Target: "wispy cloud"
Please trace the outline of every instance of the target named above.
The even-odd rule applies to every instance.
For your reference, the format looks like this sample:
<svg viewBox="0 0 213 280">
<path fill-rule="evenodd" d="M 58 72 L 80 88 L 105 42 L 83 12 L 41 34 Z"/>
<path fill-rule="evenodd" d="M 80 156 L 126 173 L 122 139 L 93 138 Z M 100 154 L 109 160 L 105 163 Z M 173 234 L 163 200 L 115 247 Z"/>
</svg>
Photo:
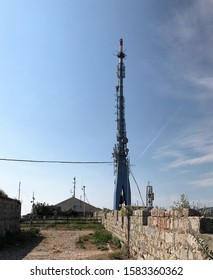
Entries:
<svg viewBox="0 0 213 280">
<path fill-rule="evenodd" d="M 213 172 L 208 172 L 210 173 L 206 173 L 202 175 L 202 178 L 195 180 L 191 180 L 193 181 L 189 182 L 189 186 L 190 185 L 198 187 L 212 187 L 213 185 Z"/>
<path fill-rule="evenodd" d="M 209 77 L 204 77 L 196 80 L 195 82 L 201 86 L 208 89 L 213 90 L 213 76 Z"/>
<path fill-rule="evenodd" d="M 158 41 L 162 46 L 163 48 L 168 50 L 168 54 L 166 63 L 168 66 L 170 76 L 178 80 L 182 80 L 182 83 L 187 84 L 189 88 L 187 94 L 179 89 L 175 91 L 177 97 L 192 99 L 196 101 L 208 101 L 213 98 L 212 89 L 213 91 L 213 75 L 212 71 L 213 61 L 213 54 L 212 50 L 213 42 L 213 0 L 193 0 L 180 5 L 172 10 L 168 19 L 164 24 L 159 25 L 158 29 L 158 33 L 160 37 Z"/>
<path fill-rule="evenodd" d="M 188 166 L 192 166 L 204 164 L 213 163 L 213 123 L 212 118 L 207 119 L 199 121 L 194 125 L 185 129 L 179 130 L 175 138 L 170 139 L 164 146 L 159 148 L 157 152 L 155 153 L 154 158 L 163 162 L 164 168 L 170 169 L 171 168 L 179 168 Z"/>
<path fill-rule="evenodd" d="M 174 97 L 180 98 L 188 109 L 188 115 L 186 109 L 184 117 L 187 118 L 182 122 L 182 126 L 178 128 L 174 136 L 168 137 L 167 142 L 157 150 L 154 156 L 155 159 L 160 160 L 166 169 L 176 168 L 183 169 L 187 167 L 209 164 L 213 164 L 213 113 L 212 115 L 213 105 L 213 53 L 212 49 L 213 43 L 213 0 L 194 0 L 192 1 L 187 1 L 181 5 L 174 6 L 165 23 L 159 26 L 159 34 L 161 34 L 161 43 L 163 47 L 168 49 L 167 61 L 169 72 L 168 79 L 171 79 L 171 89 Z M 175 81 L 177 86 L 173 90 Z"/>
<path fill-rule="evenodd" d="M 188 96 L 188 98 L 192 99 L 195 101 L 200 102 L 205 101 L 203 102 L 208 102 L 212 100 L 213 98 L 213 74 L 212 72 L 212 76 L 203 76 L 205 77 L 200 76 L 194 77 L 196 76 L 190 77 L 188 75 L 187 80 L 187 82 L 192 83 L 190 84 L 194 87 L 194 91 L 190 92 L 190 93 Z"/>
<path fill-rule="evenodd" d="M 213 40 L 212 34 L 213 30 L 213 2 L 210 0 L 202 1 L 204 0 L 195 0 L 189 2 L 185 5 L 178 9 L 173 11 L 172 16 L 169 20 L 170 20 L 170 25 L 167 25 L 167 33 L 170 39 L 170 45 L 174 51 L 176 51 L 180 56 L 182 50 L 182 55 L 189 58 L 193 64 L 199 64 L 196 66 L 200 66 L 205 61 L 207 65 L 209 62 L 213 62 L 213 54 L 210 45 L 212 46 Z M 190 63 L 189 61 L 185 61 L 185 66 Z"/>
</svg>

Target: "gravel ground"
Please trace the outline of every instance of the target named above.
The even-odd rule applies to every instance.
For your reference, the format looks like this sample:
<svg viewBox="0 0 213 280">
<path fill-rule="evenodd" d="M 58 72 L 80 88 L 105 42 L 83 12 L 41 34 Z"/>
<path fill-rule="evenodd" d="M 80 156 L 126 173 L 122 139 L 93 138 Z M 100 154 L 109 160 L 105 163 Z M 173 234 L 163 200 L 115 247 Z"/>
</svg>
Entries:
<svg viewBox="0 0 213 280">
<path fill-rule="evenodd" d="M 76 247 L 76 241 L 78 241 L 80 236 L 88 234 L 94 232 L 91 230 L 80 230 L 73 231 L 61 230 L 50 229 L 46 230 L 41 230 L 40 232 L 42 237 L 44 237 L 27 244 L 22 247 L 17 247 L 15 246 L 0 250 L 0 260 L 56 260 L 65 260 L 100 259 L 106 259 L 109 252 L 103 251 L 96 249 L 95 245 L 91 244 L 84 249 Z"/>
</svg>

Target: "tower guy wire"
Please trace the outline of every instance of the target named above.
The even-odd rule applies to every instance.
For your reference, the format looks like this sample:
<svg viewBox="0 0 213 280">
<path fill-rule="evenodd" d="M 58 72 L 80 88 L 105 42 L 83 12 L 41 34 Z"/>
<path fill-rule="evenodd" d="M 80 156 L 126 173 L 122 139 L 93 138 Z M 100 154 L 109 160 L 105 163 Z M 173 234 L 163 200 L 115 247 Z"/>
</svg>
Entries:
<svg viewBox="0 0 213 280">
<path fill-rule="evenodd" d="M 131 169 L 130 168 L 129 166 L 129 170 L 132 177 L 137 187 L 139 194 L 140 197 L 142 202 L 142 206 L 145 206 L 141 193 L 137 182 L 133 174 Z"/>
</svg>

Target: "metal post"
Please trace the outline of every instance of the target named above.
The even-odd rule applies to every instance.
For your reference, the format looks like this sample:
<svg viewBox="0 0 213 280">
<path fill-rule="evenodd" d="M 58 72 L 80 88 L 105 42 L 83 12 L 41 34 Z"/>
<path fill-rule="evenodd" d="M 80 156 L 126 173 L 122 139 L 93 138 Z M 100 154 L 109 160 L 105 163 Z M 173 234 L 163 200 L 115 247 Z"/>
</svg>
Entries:
<svg viewBox="0 0 213 280">
<path fill-rule="evenodd" d="M 82 187 L 84 198 L 84 219 L 85 217 L 85 186 Z"/>
<path fill-rule="evenodd" d="M 19 184 L 18 197 L 19 202 L 20 200 L 20 196 L 21 186 L 21 182 L 20 180 Z"/>
<path fill-rule="evenodd" d="M 75 197 L 75 193 L 76 181 L 76 177 L 74 177 L 73 180 L 74 189 L 73 192 L 73 197 Z"/>
</svg>

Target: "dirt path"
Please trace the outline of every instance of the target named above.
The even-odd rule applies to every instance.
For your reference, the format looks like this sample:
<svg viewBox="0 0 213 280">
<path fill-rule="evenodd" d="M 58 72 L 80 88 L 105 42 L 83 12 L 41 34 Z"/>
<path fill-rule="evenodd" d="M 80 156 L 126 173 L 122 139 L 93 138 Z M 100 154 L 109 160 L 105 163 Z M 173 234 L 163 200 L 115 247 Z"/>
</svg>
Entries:
<svg viewBox="0 0 213 280">
<path fill-rule="evenodd" d="M 67 260 L 96 259 L 107 259 L 108 252 L 98 250 L 95 245 L 91 244 L 86 249 L 76 247 L 76 241 L 78 241 L 80 236 L 88 234 L 94 232 L 90 230 L 72 231 L 61 230 L 49 229 L 47 230 L 41 230 L 41 234 L 43 238 L 33 244 L 27 244 L 22 247 L 13 247 L 2 250 L 0 250 L 0 260 L 16 260 L 20 259 L 27 260 Z"/>
</svg>

